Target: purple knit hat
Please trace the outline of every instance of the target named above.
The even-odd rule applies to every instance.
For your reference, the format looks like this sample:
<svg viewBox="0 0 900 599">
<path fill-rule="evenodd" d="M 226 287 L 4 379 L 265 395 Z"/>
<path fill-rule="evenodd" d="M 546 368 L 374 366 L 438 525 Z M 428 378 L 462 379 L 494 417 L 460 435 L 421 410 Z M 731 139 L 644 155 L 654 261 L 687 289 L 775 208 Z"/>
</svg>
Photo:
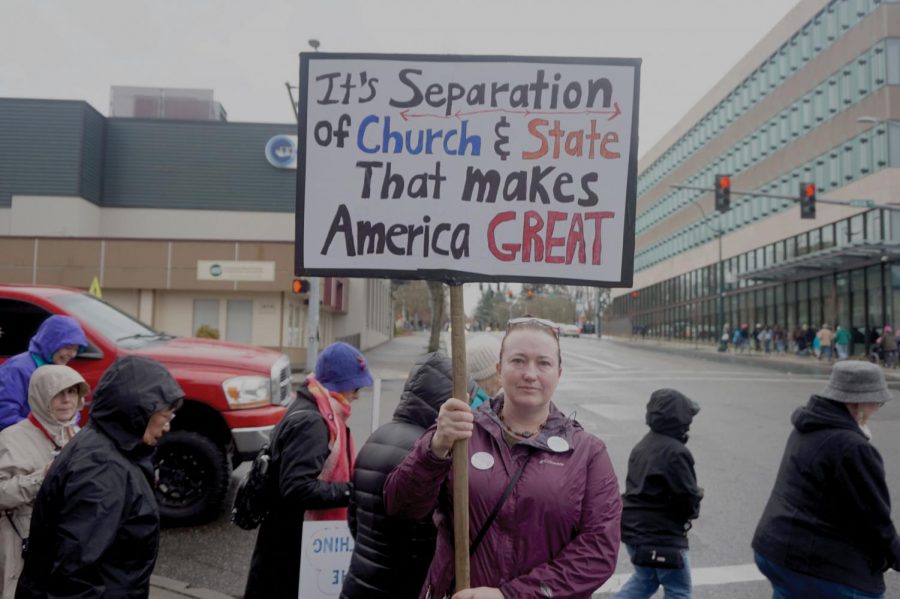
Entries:
<svg viewBox="0 0 900 599">
<path fill-rule="evenodd" d="M 336 342 L 327 347 L 318 357 L 315 368 L 316 379 L 326 388 L 339 393 L 373 385 L 373 378 L 367 366 L 367 362 L 361 352 L 349 344 L 342 342 Z"/>
</svg>

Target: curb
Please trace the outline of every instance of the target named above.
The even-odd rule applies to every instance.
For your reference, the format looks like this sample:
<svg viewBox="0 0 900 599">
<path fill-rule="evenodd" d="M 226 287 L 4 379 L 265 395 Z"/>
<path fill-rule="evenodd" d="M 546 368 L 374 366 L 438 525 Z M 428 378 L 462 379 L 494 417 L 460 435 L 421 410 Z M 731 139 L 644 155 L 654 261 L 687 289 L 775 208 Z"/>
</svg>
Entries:
<svg viewBox="0 0 900 599">
<path fill-rule="evenodd" d="M 151 575 L 150 584 L 151 588 L 149 596 L 152 599 L 179 599 L 185 597 L 195 599 L 234 599 L 233 597 L 203 588 L 193 588 L 187 583 L 164 577 L 155 575 Z"/>
<path fill-rule="evenodd" d="M 622 337 L 606 336 L 606 338 L 630 347 L 660 353 L 672 354 L 673 350 L 680 354 L 715 362 L 763 368 L 786 374 L 811 374 L 828 375 L 831 371 L 831 365 L 826 362 L 820 362 L 814 357 L 804 358 L 791 355 L 779 355 L 774 353 L 767 355 L 721 353 L 711 346 L 696 346 L 679 343 L 670 343 L 655 341 L 637 341 Z M 900 383 L 900 371 L 891 371 L 882 369 L 886 380 L 890 383 Z"/>
</svg>

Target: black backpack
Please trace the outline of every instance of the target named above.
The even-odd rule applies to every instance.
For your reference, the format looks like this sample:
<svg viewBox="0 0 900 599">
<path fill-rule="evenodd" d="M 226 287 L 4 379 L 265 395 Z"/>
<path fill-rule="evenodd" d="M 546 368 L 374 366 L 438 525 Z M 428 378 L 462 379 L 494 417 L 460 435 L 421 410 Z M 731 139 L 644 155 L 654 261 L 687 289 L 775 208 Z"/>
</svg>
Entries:
<svg viewBox="0 0 900 599">
<path fill-rule="evenodd" d="M 258 527 L 269 513 L 274 497 L 275 478 L 277 477 L 277 470 L 272 462 L 269 446 L 265 445 L 253 461 L 249 471 L 239 483 L 233 504 L 231 521 L 240 528 L 246 530 L 252 530 Z"/>
</svg>

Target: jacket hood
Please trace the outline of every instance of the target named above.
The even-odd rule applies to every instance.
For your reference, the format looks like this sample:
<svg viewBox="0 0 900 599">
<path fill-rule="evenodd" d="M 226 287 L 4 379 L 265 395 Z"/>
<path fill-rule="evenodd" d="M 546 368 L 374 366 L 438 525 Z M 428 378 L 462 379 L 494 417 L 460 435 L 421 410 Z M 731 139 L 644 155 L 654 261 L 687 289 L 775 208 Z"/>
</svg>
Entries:
<svg viewBox="0 0 900 599">
<path fill-rule="evenodd" d="M 29 343 L 29 352 L 37 355 L 46 363 L 52 363 L 54 353 L 64 346 L 79 345 L 79 353 L 85 351 L 88 346 L 87 340 L 78 322 L 71 317 L 60 315 L 53 315 L 46 319 L 40 326 L 38 330 Z"/>
<path fill-rule="evenodd" d="M 28 403 L 31 413 L 54 439 L 58 446 L 65 445 L 66 437 L 64 428 L 75 424 L 78 413 L 84 405 L 84 398 L 90 391 L 89 386 L 78 372 L 67 366 L 51 364 L 37 368 L 30 379 L 28 393 Z M 74 386 L 78 386 L 79 399 L 76 405 L 75 417 L 69 422 L 60 422 L 53 415 L 51 408 L 51 401 L 58 393 Z"/>
<path fill-rule="evenodd" d="M 130 355 L 115 361 L 103 374 L 94 393 L 90 416 L 92 424 L 106 434 L 123 453 L 151 453 L 153 448 L 143 444 L 143 436 L 149 420 L 155 412 L 173 406 L 184 397 L 184 392 L 165 367 L 154 360 L 142 356 Z"/>
<path fill-rule="evenodd" d="M 549 415 L 540 433 L 529 438 L 521 440 L 519 444 L 528 446 L 551 453 L 558 453 L 567 452 L 575 448 L 576 440 L 576 433 L 584 428 L 572 417 L 566 417 L 551 400 L 549 407 Z M 505 427 L 499 416 L 505 402 L 505 393 L 501 390 L 495 397 L 481 405 L 475 412 L 475 419 L 493 436 L 500 442 L 504 442 L 503 432 Z M 565 441 L 564 445 L 558 442 Z"/>
<path fill-rule="evenodd" d="M 682 439 L 689 429 L 693 419 L 700 409 L 698 404 L 675 389 L 660 389 L 653 392 L 647 405 L 646 418 L 646 424 L 655 432 L 679 439 Z"/>
<path fill-rule="evenodd" d="M 427 428 L 434 423 L 441 405 L 453 394 L 452 374 L 452 362 L 448 356 L 440 352 L 433 352 L 423 355 L 418 359 L 410 372 L 399 403 L 393 415 L 394 421 L 405 422 Z M 474 390 L 474 383 L 470 378 L 468 385 L 470 393 Z"/>
<path fill-rule="evenodd" d="M 825 429 L 845 429 L 855 431 L 864 436 L 862 432 L 844 404 L 833 401 L 813 394 L 805 407 L 796 408 L 792 416 L 791 421 L 796 430 L 802 433 L 808 433 Z"/>
</svg>

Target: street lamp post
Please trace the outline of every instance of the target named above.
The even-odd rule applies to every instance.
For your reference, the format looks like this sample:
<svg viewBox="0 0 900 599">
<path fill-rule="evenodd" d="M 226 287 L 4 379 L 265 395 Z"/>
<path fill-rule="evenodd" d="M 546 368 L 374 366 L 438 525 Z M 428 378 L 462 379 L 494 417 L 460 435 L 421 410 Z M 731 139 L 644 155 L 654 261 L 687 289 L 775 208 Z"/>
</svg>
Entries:
<svg viewBox="0 0 900 599">
<path fill-rule="evenodd" d="M 689 200 L 700 210 L 703 218 L 703 223 L 716 234 L 717 242 L 717 267 L 716 271 L 717 287 L 716 310 L 716 329 L 715 333 L 719 342 L 719 351 L 724 351 L 728 348 L 722 341 L 722 336 L 724 332 L 724 264 L 722 258 L 722 240 L 723 232 L 721 227 L 713 227 L 707 221 L 707 216 L 705 210 L 695 199 Z"/>
<path fill-rule="evenodd" d="M 309 300 L 307 314 L 307 327 L 308 331 L 306 361 L 306 370 L 310 373 L 314 372 L 318 355 L 319 341 L 320 297 L 320 277 L 310 277 Z M 296 118 L 299 124 L 299 114 L 297 104 L 294 100 L 290 83 L 285 82 Z M 317 52 L 321 43 L 316 39 L 311 39 L 307 42 L 312 49 Z M 298 90 L 298 101 L 299 99 L 299 88 Z"/>
</svg>

